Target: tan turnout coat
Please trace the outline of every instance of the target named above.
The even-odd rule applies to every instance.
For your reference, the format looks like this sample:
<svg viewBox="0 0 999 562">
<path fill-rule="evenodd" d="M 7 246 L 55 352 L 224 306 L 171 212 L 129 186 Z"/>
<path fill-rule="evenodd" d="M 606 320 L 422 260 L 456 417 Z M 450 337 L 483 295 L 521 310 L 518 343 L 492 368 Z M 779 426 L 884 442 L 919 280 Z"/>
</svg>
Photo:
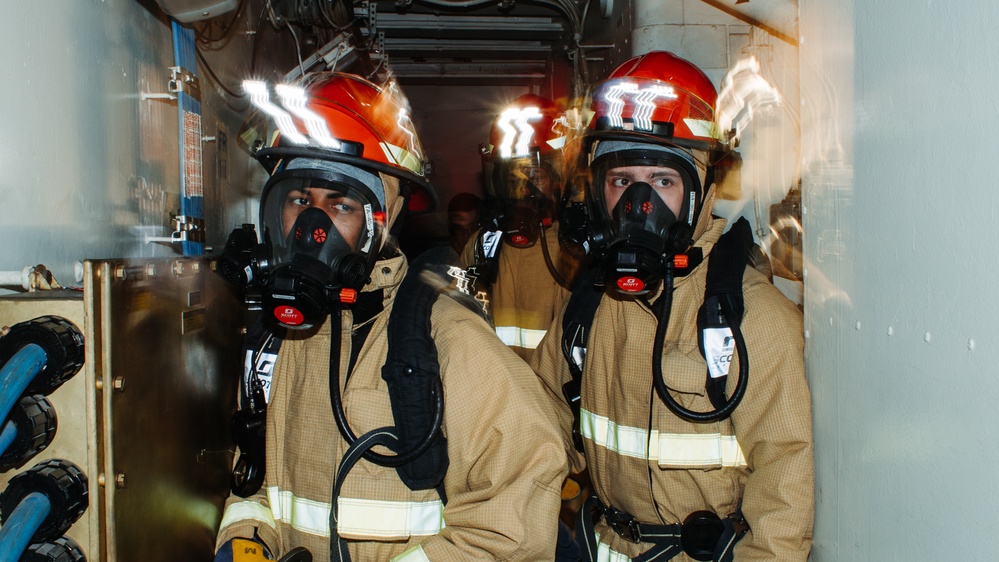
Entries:
<svg viewBox="0 0 999 562">
<path fill-rule="evenodd" d="M 558 239 L 558 224 L 556 223 L 544 233 L 546 240 L 539 239 L 532 247 L 518 248 L 503 243 L 498 260 L 496 280 L 487 292 L 488 309 L 498 337 L 526 361 L 530 360 L 532 354 L 569 296 L 569 291 L 554 278 L 547 265 L 543 253 L 543 244 L 547 241 L 550 257 L 558 272 L 567 283 L 573 279 L 578 262 L 561 249 Z M 461 256 L 461 265 L 467 268 L 475 263 L 474 251 L 480 233 L 476 232 L 470 239 Z M 482 283 L 477 282 L 476 289 L 483 290 Z"/>
<path fill-rule="evenodd" d="M 651 354 L 657 322 L 654 313 L 642 302 L 603 296 L 589 335 L 582 384 L 582 400 L 585 461 L 572 446 L 570 434 L 572 415 L 563 402 L 559 412 L 564 439 L 576 470 L 587 465 L 595 492 L 604 503 L 630 513 L 644 524 L 680 524 L 692 512 L 709 509 L 723 518 L 734 511 L 742 499 L 742 510 L 752 530 L 735 547 L 735 560 L 806 560 L 811 544 L 813 517 L 813 451 L 809 392 L 804 374 L 802 321 L 800 311 L 751 266 L 744 276 L 745 315 L 741 326 L 749 352 L 750 378 L 744 400 L 728 421 L 704 424 L 689 423 L 671 413 L 653 390 Z M 705 391 L 706 364 L 697 347 L 696 313 L 703 300 L 708 255 L 724 229 L 724 221 L 707 215 L 699 226 L 697 242 L 706 258 L 690 275 L 676 279 L 672 313 L 661 360 L 665 382 L 681 405 L 696 411 L 713 410 Z M 553 393 L 571 378 L 561 350 L 561 323 L 556 320 L 535 355 L 531 364 Z M 601 547 L 633 558 L 653 545 L 629 543 L 601 521 L 596 527 Z M 730 397 L 738 377 L 738 360 L 733 360 L 726 391 Z M 673 560 L 689 560 L 683 553 Z"/>
<path fill-rule="evenodd" d="M 340 497 L 340 535 L 348 540 L 354 562 L 396 560 L 464 561 L 471 560 L 553 560 L 560 489 L 567 467 L 552 401 L 528 366 L 498 341 L 488 324 L 452 299 L 442 296 L 432 310 L 432 334 L 438 350 L 445 395 L 444 429 L 451 463 L 444 482 L 448 502 L 443 507 L 435 490 L 410 491 L 393 470 L 361 460 L 347 478 Z M 307 546 L 318 561 L 329 560 L 328 517 L 334 471 L 347 448 L 335 425 L 328 388 L 329 323 L 313 334 L 290 332 L 279 353 L 274 372 L 266 429 L 266 480 L 262 491 L 248 500 L 230 497 L 218 541 L 257 535 L 277 557 L 297 546 Z M 380 375 L 387 351 L 386 329 L 391 307 L 407 305 L 393 300 L 407 267 L 404 257 L 377 262 L 366 290 L 384 289 L 384 311 L 377 316 L 342 395 L 348 420 L 357 436 L 376 427 L 393 426 L 388 390 Z M 341 370 L 345 370 L 350 348 L 351 313 L 344 311 Z"/>
</svg>

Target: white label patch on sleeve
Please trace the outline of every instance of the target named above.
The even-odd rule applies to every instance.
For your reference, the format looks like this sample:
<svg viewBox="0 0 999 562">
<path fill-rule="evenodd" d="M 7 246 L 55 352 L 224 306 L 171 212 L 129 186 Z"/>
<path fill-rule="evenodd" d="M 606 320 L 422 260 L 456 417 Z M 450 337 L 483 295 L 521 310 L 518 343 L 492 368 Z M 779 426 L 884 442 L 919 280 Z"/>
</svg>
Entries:
<svg viewBox="0 0 999 562">
<path fill-rule="evenodd" d="M 731 330 L 727 327 L 722 328 L 707 328 L 703 330 L 704 350 L 709 373 L 712 378 L 719 378 L 728 374 L 734 351 L 734 340 Z"/>
</svg>

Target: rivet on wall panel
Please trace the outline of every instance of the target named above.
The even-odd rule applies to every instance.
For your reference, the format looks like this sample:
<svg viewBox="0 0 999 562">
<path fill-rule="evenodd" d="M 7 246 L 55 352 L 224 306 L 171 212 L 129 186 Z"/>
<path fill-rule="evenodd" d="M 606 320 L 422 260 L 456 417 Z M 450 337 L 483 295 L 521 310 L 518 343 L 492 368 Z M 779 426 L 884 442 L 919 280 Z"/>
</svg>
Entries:
<svg viewBox="0 0 999 562">
<path fill-rule="evenodd" d="M 968 349 L 970 350 L 974 350 L 976 344 L 974 339 L 969 339 L 968 342 Z"/>
<path fill-rule="evenodd" d="M 810 338 L 810 330 L 805 329 L 807 330 L 804 331 L 804 336 L 806 339 Z"/>
<path fill-rule="evenodd" d="M 861 329 L 861 322 L 859 321 L 857 321 L 855 325 L 855 329 L 858 331 L 862 330 Z"/>
<path fill-rule="evenodd" d="M 931 341 L 931 334 L 928 330 L 924 335 L 924 341 L 928 343 Z"/>
<path fill-rule="evenodd" d="M 887 334 L 888 336 L 892 336 L 894 332 L 892 325 L 887 328 Z"/>
<path fill-rule="evenodd" d="M 833 317 L 829 317 L 828 322 L 830 326 L 832 326 L 834 325 L 834 321 Z"/>
</svg>

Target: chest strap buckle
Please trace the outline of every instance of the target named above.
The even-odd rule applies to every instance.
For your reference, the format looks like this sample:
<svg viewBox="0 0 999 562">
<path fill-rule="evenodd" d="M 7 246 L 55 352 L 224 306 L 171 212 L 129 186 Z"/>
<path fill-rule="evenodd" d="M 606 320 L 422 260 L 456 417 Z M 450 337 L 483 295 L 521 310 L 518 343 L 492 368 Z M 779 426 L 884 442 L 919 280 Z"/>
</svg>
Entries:
<svg viewBox="0 0 999 562">
<path fill-rule="evenodd" d="M 603 514 L 606 522 L 618 535 L 632 543 L 639 543 L 643 542 L 639 522 L 631 515 L 625 512 L 609 506 L 604 508 Z"/>
</svg>

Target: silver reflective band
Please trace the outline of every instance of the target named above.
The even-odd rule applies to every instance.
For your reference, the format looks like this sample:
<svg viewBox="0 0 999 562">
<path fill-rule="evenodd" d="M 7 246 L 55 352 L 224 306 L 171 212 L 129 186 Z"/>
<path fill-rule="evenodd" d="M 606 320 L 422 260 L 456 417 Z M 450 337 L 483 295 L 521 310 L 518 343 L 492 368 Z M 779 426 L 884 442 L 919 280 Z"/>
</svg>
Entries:
<svg viewBox="0 0 999 562">
<path fill-rule="evenodd" d="M 258 502 L 254 501 L 243 501 L 231 504 L 225 510 L 223 518 L 220 524 L 220 528 L 223 529 L 233 524 L 243 521 L 250 520 L 258 522 L 271 528 L 276 530 L 276 524 L 273 516 L 270 510 Z"/>
<path fill-rule="evenodd" d="M 412 536 L 433 536 L 442 530 L 445 526 L 443 514 L 444 508 L 443 503 L 438 500 L 423 502 L 399 502 L 350 498 L 340 497 L 338 501 L 339 511 L 339 534 L 345 538 L 406 538 Z"/>
<path fill-rule="evenodd" d="M 583 437 L 620 455 L 655 461 L 662 467 L 723 466 L 731 467 L 746 466 L 746 461 L 740 446 L 735 436 L 717 434 L 686 434 L 664 433 L 654 430 L 649 434 L 645 429 L 619 425 L 606 417 L 581 409 L 580 420 L 580 427 Z M 650 447 L 650 442 L 656 445 Z"/>
<path fill-rule="evenodd" d="M 630 562 L 631 559 L 627 556 L 610 548 L 606 543 L 600 542 L 600 537 L 599 533 L 595 533 L 597 548 L 596 562 Z"/>
<path fill-rule="evenodd" d="M 296 497 L 289 491 L 283 491 L 275 487 L 268 487 L 266 490 L 274 520 L 286 523 L 297 530 L 323 537 L 329 537 L 329 526 L 330 504 Z"/>
<path fill-rule="evenodd" d="M 408 538 L 412 536 L 424 536 L 435 535 L 445 526 L 443 515 L 444 507 L 442 502 L 438 500 L 423 502 L 401 502 L 340 497 L 338 501 L 339 534 L 343 537 L 363 539 L 380 538 Z M 284 522 L 298 530 L 322 537 L 329 537 L 329 526 L 330 504 L 297 497 L 290 492 L 271 487 L 267 492 L 274 520 Z"/>
<path fill-rule="evenodd" d="M 529 349 L 536 349 L 547 332 L 547 330 L 529 329 L 512 326 L 497 326 L 495 329 L 496 333 L 503 343 L 508 346 L 514 346 Z"/>
<path fill-rule="evenodd" d="M 421 545 L 418 545 L 396 556 L 391 559 L 392 562 L 430 562 L 429 558 L 426 555 Z"/>
</svg>

